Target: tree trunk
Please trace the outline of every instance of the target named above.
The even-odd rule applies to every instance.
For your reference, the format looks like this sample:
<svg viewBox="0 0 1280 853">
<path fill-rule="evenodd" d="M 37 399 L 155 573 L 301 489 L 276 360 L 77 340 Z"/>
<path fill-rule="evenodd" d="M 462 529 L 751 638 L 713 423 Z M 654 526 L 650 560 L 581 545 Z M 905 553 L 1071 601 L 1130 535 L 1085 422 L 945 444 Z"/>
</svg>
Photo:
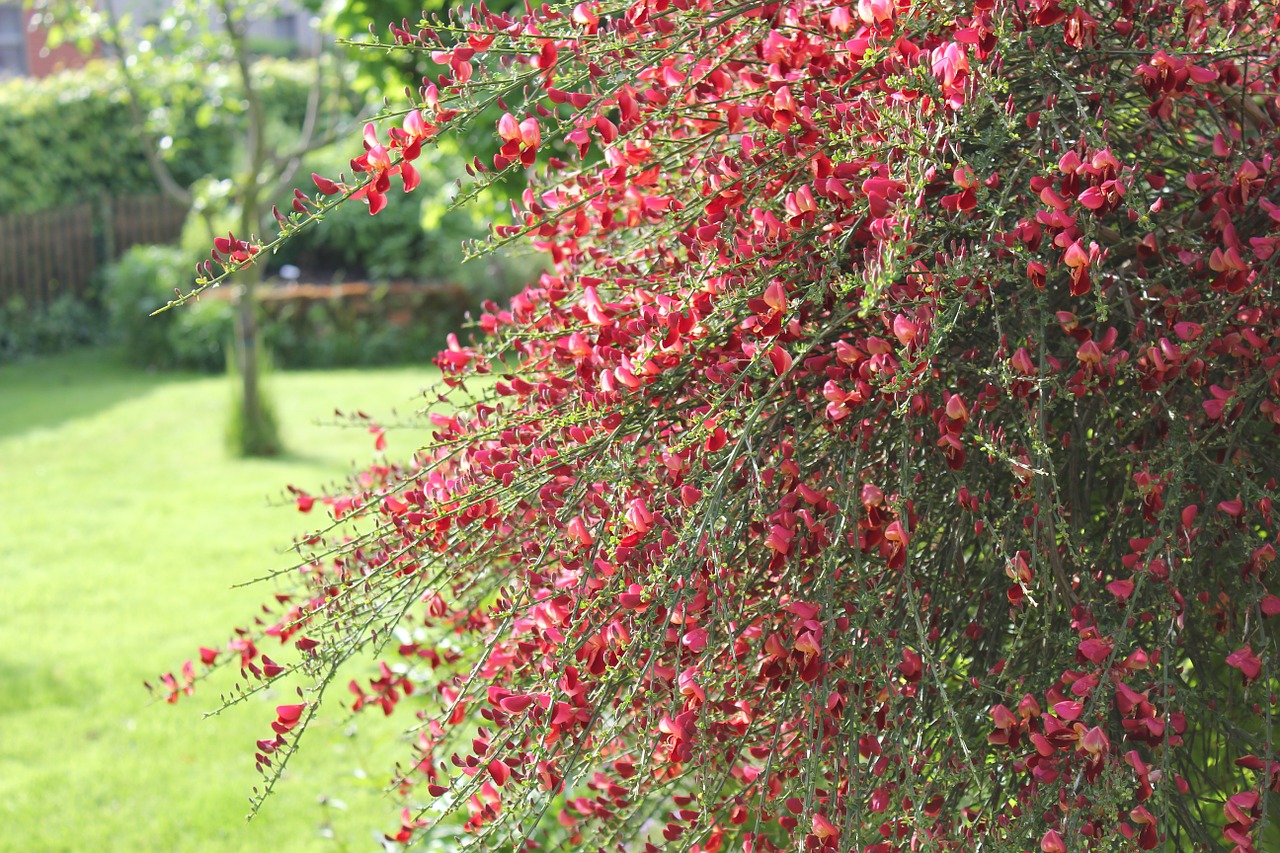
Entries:
<svg viewBox="0 0 1280 853">
<path fill-rule="evenodd" d="M 231 436 L 233 449 L 242 456 L 269 456 L 278 454 L 282 450 L 274 414 L 264 397 L 261 385 L 261 348 L 258 334 L 256 290 L 263 277 L 261 264 L 253 264 L 236 274 L 235 354 L 240 380 L 239 419 L 233 418 Z M 259 215 L 256 192 L 249 190 L 242 195 L 240 231 L 247 237 L 257 231 Z"/>
<path fill-rule="evenodd" d="M 256 423 L 261 419 L 262 405 L 259 389 L 260 362 L 255 297 L 256 286 L 261 280 L 261 269 L 255 265 L 244 270 L 237 276 L 238 282 L 236 293 L 237 312 L 235 328 L 236 332 L 236 359 L 241 381 L 243 413 L 247 422 Z"/>
</svg>

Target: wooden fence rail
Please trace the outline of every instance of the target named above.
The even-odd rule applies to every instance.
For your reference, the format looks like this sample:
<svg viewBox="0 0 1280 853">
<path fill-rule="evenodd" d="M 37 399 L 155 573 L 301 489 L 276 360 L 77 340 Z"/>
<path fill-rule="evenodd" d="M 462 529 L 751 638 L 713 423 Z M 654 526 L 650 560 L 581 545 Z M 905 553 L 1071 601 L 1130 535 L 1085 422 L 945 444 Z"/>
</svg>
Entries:
<svg viewBox="0 0 1280 853">
<path fill-rule="evenodd" d="M 64 293 L 84 298 L 95 270 L 138 243 L 173 243 L 180 237 L 185 210 L 159 195 L 107 200 L 96 204 L 83 203 L 70 207 L 26 215 L 0 217 L 0 304 L 19 296 L 29 308 L 45 306 Z"/>
</svg>

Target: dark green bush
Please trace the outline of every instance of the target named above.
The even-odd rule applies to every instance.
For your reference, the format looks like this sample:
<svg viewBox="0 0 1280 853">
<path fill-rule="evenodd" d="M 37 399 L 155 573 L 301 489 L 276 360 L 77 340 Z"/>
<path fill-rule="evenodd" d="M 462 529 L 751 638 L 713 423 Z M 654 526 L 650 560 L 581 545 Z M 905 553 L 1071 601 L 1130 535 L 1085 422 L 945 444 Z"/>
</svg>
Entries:
<svg viewBox="0 0 1280 853">
<path fill-rule="evenodd" d="M 0 161 L 11 165 L 0 185 L 0 211 L 13 215 L 53 208 L 84 199 L 105 196 L 119 197 L 155 192 L 157 187 L 146 163 L 141 135 L 129 109 L 122 81 L 113 63 L 95 62 L 84 68 L 34 80 L 24 78 L 0 83 Z M 149 128 L 156 139 L 170 138 L 162 152 L 176 180 L 185 187 L 206 174 L 225 174 L 234 167 L 241 105 L 235 75 L 217 66 L 172 63 L 158 67 L 159 77 L 148 80 L 151 100 L 143 106 Z M 269 113 L 298 125 L 314 66 L 266 59 L 256 66 Z"/>
<path fill-rule="evenodd" d="M 274 289 L 265 284 L 259 291 L 260 334 L 277 366 L 292 368 L 315 368 L 429 361 L 444 345 L 447 334 L 462 327 L 465 313 L 478 305 L 479 293 L 459 285 L 422 286 L 354 283 L 329 287 L 301 286 Z M 123 344 L 127 361 L 146 368 L 220 371 L 226 366 L 226 349 L 234 331 L 234 313 L 229 290 L 213 291 L 198 302 L 154 316 L 149 316 L 189 282 L 194 261 L 188 253 L 172 247 L 142 246 L 133 248 L 107 269 L 103 300 L 108 312 L 113 337 Z"/>
<path fill-rule="evenodd" d="M 103 298 L 113 336 L 123 344 L 127 361 L 137 366 L 161 369 L 180 368 L 211 369 L 214 365 L 207 363 L 186 363 L 182 359 L 191 353 L 182 341 L 179 323 L 191 323 L 190 317 L 208 309 L 202 304 L 187 312 L 168 312 L 155 316 L 150 315 L 166 303 L 177 291 L 188 286 L 195 261 L 180 249 L 164 246 L 135 246 L 106 268 Z"/>
<path fill-rule="evenodd" d="M 473 220 L 469 212 L 446 212 L 448 199 L 428 193 L 399 199 L 373 218 L 362 204 L 345 205 L 327 215 L 322 228 L 305 229 L 285 244 L 273 258 L 270 270 L 290 263 L 308 271 L 327 271 L 343 279 L 379 281 L 404 280 L 450 280 L 462 261 L 462 245 L 465 240 L 484 237 L 486 226 Z M 334 146 L 309 153 L 298 171 L 297 188 L 312 194 L 316 190 L 309 176 L 312 172 L 335 176 L 344 171 L 350 173 L 349 159 L 351 152 L 345 147 Z M 437 172 L 428 153 L 422 168 L 424 188 L 435 186 L 439 196 L 455 176 Z"/>
<path fill-rule="evenodd" d="M 538 275 L 530 255 L 520 258 L 492 255 L 477 263 L 464 263 L 464 242 L 486 239 L 493 223 L 509 221 L 506 200 L 492 198 L 464 210 L 450 209 L 453 187 L 462 172 L 451 158 L 430 147 L 417 162 L 423 184 L 413 196 L 396 197 L 377 217 L 370 216 L 364 204 L 346 204 L 327 215 L 322 226 L 303 230 L 286 242 L 270 260 L 268 272 L 276 271 L 284 264 L 294 264 L 310 274 L 319 274 L 340 280 L 391 281 L 441 281 L 462 285 L 475 292 L 476 303 L 485 298 L 504 298 Z M 332 177 L 349 170 L 350 149 L 342 145 L 315 150 L 306 156 L 295 183 L 303 192 L 315 193 L 311 172 Z"/>
<path fill-rule="evenodd" d="M 13 297 L 0 304 L 0 363 L 7 362 L 30 356 L 51 354 L 78 346 L 101 342 L 106 336 L 106 325 L 100 309 L 90 300 L 82 299 L 67 294 L 57 298 L 46 307 L 33 309 L 20 297 Z"/>
<path fill-rule="evenodd" d="M 474 307 L 474 297 L 467 289 L 454 285 L 423 286 L 350 284 L 325 288 L 299 287 L 276 293 L 264 293 L 262 308 L 262 332 L 277 365 L 290 368 L 350 366 L 429 361 L 445 345 L 447 333 L 461 329 L 466 311 Z"/>
</svg>

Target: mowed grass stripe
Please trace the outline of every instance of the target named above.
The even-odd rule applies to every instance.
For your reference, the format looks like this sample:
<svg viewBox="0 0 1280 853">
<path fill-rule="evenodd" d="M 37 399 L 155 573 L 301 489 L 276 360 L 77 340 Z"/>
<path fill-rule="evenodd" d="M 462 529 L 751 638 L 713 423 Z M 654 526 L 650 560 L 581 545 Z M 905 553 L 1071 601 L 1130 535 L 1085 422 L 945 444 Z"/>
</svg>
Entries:
<svg viewBox="0 0 1280 853">
<path fill-rule="evenodd" d="M 231 391 L 227 378 L 148 374 L 121 367 L 110 351 L 92 350 L 0 369 L 0 589 L 5 605 L 0 626 L 0 851 L 305 850 L 371 849 L 376 828 L 390 828 L 395 812 L 380 791 L 395 748 L 395 736 L 362 715 L 360 738 L 347 737 L 345 719 L 321 723 L 262 815 L 246 825 L 247 794 L 258 779 L 252 763 L 253 742 L 268 734 L 274 704 L 293 695 L 258 699 L 230 714 L 202 722 L 201 715 L 218 704 L 215 688 L 172 707 L 153 703 L 141 683 L 193 656 L 199 644 L 221 643 L 234 625 L 245 624 L 275 588 L 265 584 L 237 590 L 232 585 L 291 563 L 283 548 L 317 518 L 277 505 L 287 483 L 313 488 L 336 481 L 373 456 L 373 438 L 364 430 L 321 425 L 336 408 L 381 414 L 413 412 L 423 399 L 416 393 L 436 379 L 434 367 L 274 374 L 269 381 L 290 453 L 276 461 L 228 459 L 222 435 Z M 406 455 L 420 437 L 404 429 L 389 434 L 389 453 Z"/>
</svg>

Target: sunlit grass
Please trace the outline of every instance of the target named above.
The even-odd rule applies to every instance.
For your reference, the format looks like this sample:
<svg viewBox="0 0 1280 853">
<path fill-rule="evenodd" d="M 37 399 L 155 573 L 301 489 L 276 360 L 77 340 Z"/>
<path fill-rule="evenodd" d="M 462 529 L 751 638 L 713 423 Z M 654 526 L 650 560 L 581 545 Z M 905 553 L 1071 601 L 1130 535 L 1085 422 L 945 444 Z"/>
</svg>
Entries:
<svg viewBox="0 0 1280 853">
<path fill-rule="evenodd" d="M 222 642 L 234 625 L 245 624 L 274 589 L 265 585 L 236 589 L 231 585 L 291 562 L 282 548 L 317 519 L 280 504 L 286 483 L 319 488 L 373 457 L 373 438 L 364 430 L 318 425 L 338 408 L 380 414 L 414 411 L 435 374 L 432 368 L 284 373 L 269 378 L 289 454 L 278 460 L 233 460 L 226 454 L 223 432 L 230 390 L 227 378 L 144 374 L 119 367 L 109 352 L 91 351 L 0 369 L 0 590 L 6 602 L 0 621 L 0 850 L 367 850 L 394 821 L 394 805 L 381 794 L 395 742 L 392 734 L 369 735 L 377 719 L 361 716 L 361 737 L 348 737 L 349 720 L 333 719 L 318 726 L 259 817 L 246 825 L 247 796 L 259 779 L 253 767 L 253 741 L 268 735 L 274 704 L 293 695 L 257 698 L 215 719 L 199 719 L 219 702 L 214 689 L 172 706 L 152 702 L 141 683 L 193 656 L 199 645 Z M 414 434 L 391 432 L 389 453 L 408 453 Z"/>
</svg>

